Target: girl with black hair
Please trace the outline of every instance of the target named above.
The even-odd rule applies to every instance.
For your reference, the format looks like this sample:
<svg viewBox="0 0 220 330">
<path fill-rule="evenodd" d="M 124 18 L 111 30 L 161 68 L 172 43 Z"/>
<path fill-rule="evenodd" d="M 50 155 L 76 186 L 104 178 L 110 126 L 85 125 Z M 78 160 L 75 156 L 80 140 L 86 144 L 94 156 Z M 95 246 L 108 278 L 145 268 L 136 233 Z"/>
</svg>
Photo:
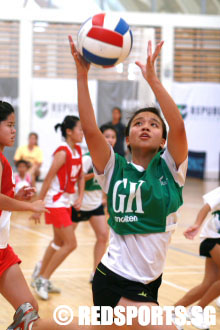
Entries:
<svg viewBox="0 0 220 330">
<path fill-rule="evenodd" d="M 187 142 L 184 123 L 178 108 L 157 77 L 154 66 L 155 61 L 161 50 L 163 42 L 159 42 L 153 54 L 151 40 L 148 44 L 148 54 L 146 64 L 136 63 L 139 67 L 145 80 L 149 83 L 159 103 L 169 127 L 167 146 L 165 149 L 166 135 L 166 127 L 157 109 L 153 108 L 145 108 L 136 112 L 129 122 L 126 132 L 126 143 L 131 150 L 132 158 L 131 163 L 113 151 L 106 142 L 97 126 L 88 88 L 88 72 L 91 65 L 82 58 L 76 49 L 71 37 L 69 37 L 71 51 L 76 64 L 78 89 L 78 106 L 82 127 L 94 165 L 98 181 L 104 191 L 108 196 L 108 207 L 110 231 L 110 242 L 108 248 L 96 270 L 93 282 L 93 295 L 94 305 L 103 306 L 107 305 L 113 307 L 117 305 L 127 306 L 132 305 L 137 307 L 143 305 L 151 307 L 158 304 L 157 297 L 168 247 L 176 222 L 175 213 L 182 203 L 182 189 L 184 184 L 187 165 Z M 165 326 L 165 315 L 163 329 L 175 329 L 175 325 Z M 141 327 L 137 319 L 134 326 L 136 330 Z M 145 329 L 157 329 L 157 326 L 149 325 Z"/>
<path fill-rule="evenodd" d="M 78 183 L 78 197 L 74 203 L 74 209 L 79 210 L 81 205 L 84 189 L 84 177 L 82 169 L 82 159 L 81 148 L 77 143 L 82 142 L 83 134 L 79 118 L 75 116 L 66 116 L 61 124 L 55 125 L 55 130 L 60 129 L 65 141 L 62 145 L 57 148 L 53 154 L 53 162 L 44 181 L 39 195 L 39 199 L 45 199 L 46 206 L 50 213 L 45 215 L 45 220 L 46 224 L 52 224 L 54 237 L 47 248 L 42 261 L 37 263 L 32 277 L 34 280 L 32 284 L 38 296 L 44 300 L 48 300 L 48 293 L 60 292 L 54 288 L 49 280 L 53 272 L 76 247 L 76 239 L 71 218 L 71 206 L 72 196 L 75 192 L 75 184 Z M 39 221 L 40 216 L 36 214 L 31 217 Z"/>
<path fill-rule="evenodd" d="M 131 150 L 133 160 L 129 163 L 124 157 L 114 153 L 97 126 L 88 88 L 88 73 L 90 66 L 77 51 L 71 37 L 69 37 L 71 51 L 76 64 L 78 89 L 78 106 L 83 130 L 93 162 L 99 183 L 104 191 L 108 196 L 108 205 L 110 232 L 110 242 L 108 248 L 96 270 L 93 282 L 93 296 L 94 304 L 98 306 L 131 306 L 151 308 L 158 305 L 157 298 L 159 287 L 161 283 L 166 254 L 176 222 L 174 214 L 182 203 L 182 189 L 184 184 L 187 166 L 187 157 L 188 149 L 184 123 L 178 108 L 157 77 L 154 66 L 155 61 L 161 50 L 163 42 L 159 43 L 153 54 L 150 40 L 148 44 L 147 64 L 136 63 L 140 68 L 143 76 L 152 89 L 159 103 L 169 127 L 167 148 L 164 149 L 166 139 L 165 126 L 159 113 L 152 109 L 143 109 L 133 116 L 128 126 L 126 141 Z M 39 319 L 34 324 L 33 329 L 47 330 L 52 329 L 60 329 L 59 325 L 55 326 L 51 322 Z M 147 324 L 144 328 L 150 330 L 170 329 L 176 329 L 175 325 L 166 325 L 166 319 L 164 314 L 163 319 L 163 325 Z M 134 318 L 131 328 L 137 330 L 144 327 L 138 323 L 138 318 Z M 72 330 L 78 329 L 75 319 L 72 324 L 67 325 L 65 329 Z M 105 325 L 96 327 L 106 328 Z M 118 328 L 113 324 L 112 329 Z M 90 328 L 95 329 L 96 325 Z"/>
<path fill-rule="evenodd" d="M 15 183 L 13 177 L 12 169 L 8 161 L 3 154 L 4 148 L 13 146 L 16 134 L 15 123 L 15 115 L 13 107 L 7 102 L 0 101 L 0 292 L 11 305 L 13 306 L 15 310 L 22 304 L 28 301 L 32 304 L 32 312 L 33 319 L 37 319 L 37 312 L 38 311 L 33 311 L 33 306 L 36 310 L 38 309 L 38 305 L 27 284 L 19 266 L 21 261 L 8 243 L 9 239 L 10 223 L 11 211 L 21 211 L 44 212 L 46 209 L 43 202 L 39 200 L 31 203 L 27 202 L 33 195 L 35 188 L 25 186 L 19 190 L 15 195 L 14 193 Z"/>
</svg>

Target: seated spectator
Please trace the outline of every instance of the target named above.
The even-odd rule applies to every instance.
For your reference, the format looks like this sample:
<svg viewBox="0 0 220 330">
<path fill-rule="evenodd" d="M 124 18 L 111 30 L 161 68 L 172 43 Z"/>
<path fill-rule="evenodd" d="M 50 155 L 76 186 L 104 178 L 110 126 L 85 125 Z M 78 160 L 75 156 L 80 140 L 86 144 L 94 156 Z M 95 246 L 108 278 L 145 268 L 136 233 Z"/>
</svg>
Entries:
<svg viewBox="0 0 220 330">
<path fill-rule="evenodd" d="M 15 176 L 15 193 L 17 193 L 22 187 L 27 186 L 31 186 L 31 177 L 29 172 L 28 171 L 29 167 L 28 164 L 29 163 L 24 160 L 20 160 L 16 162 L 17 173 L 16 171 Z"/>
<path fill-rule="evenodd" d="M 36 180 L 40 173 L 40 167 L 42 163 L 43 159 L 43 155 L 41 150 L 39 146 L 38 145 L 38 136 L 36 133 L 32 132 L 29 135 L 28 141 L 28 145 L 21 146 L 17 148 L 14 158 L 15 164 L 20 160 L 24 160 L 29 163 L 28 164 L 29 168 L 28 172 L 30 173 L 31 177 L 32 186 L 36 186 Z"/>
</svg>

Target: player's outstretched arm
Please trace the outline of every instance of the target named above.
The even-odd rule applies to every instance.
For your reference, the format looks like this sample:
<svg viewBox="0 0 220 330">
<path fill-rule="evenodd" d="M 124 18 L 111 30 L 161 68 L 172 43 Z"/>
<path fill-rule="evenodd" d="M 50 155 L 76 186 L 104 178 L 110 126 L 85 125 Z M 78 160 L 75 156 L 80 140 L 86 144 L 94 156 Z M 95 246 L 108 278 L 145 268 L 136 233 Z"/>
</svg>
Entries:
<svg viewBox="0 0 220 330">
<path fill-rule="evenodd" d="M 39 213 L 43 212 L 47 212 L 47 210 L 43 201 L 41 200 L 39 200 L 34 202 L 30 202 L 20 201 L 0 193 L 0 208 L 1 210 L 10 211 L 24 211 L 39 212 Z"/>
<path fill-rule="evenodd" d="M 211 208 L 209 204 L 207 202 L 200 210 L 196 218 L 195 222 L 192 226 L 188 227 L 184 233 L 184 236 L 189 239 L 193 239 L 196 236 L 200 229 L 206 217 L 211 210 Z"/>
<path fill-rule="evenodd" d="M 77 73 L 78 99 L 78 104 L 80 119 L 82 127 L 86 140 L 93 162 L 96 168 L 99 173 L 103 173 L 106 165 L 110 157 L 110 149 L 105 139 L 99 129 L 97 125 L 92 104 L 89 91 L 88 84 L 88 72 L 91 65 L 86 61 L 83 58 L 76 49 L 73 41 L 71 36 L 69 36 L 70 49 L 76 65 Z"/>
<path fill-rule="evenodd" d="M 24 211 L 41 212 L 45 212 L 46 210 L 45 206 L 43 201 L 33 202 L 32 203 L 24 201 L 17 200 L 1 193 L 0 194 L 0 210 L 11 211 Z M 3 170 L 1 162 L 0 165 L 0 189 L 1 191 L 2 179 L 2 174 Z"/>
<path fill-rule="evenodd" d="M 54 158 L 50 168 L 44 180 L 43 184 L 39 193 L 38 196 L 35 197 L 40 200 L 44 200 L 45 197 L 50 187 L 52 181 L 58 171 L 62 166 L 65 162 L 66 158 L 66 152 L 62 150 L 61 150 L 54 155 Z M 38 212 L 33 214 L 32 214 L 29 219 L 31 220 L 35 220 L 35 223 L 40 223 L 40 213 Z"/>
<path fill-rule="evenodd" d="M 38 197 L 38 199 L 44 199 L 50 187 L 52 181 L 55 176 L 60 168 L 63 166 L 66 160 L 66 152 L 62 150 L 61 150 L 55 154 L 50 168 L 45 178 L 39 194 Z"/>
<path fill-rule="evenodd" d="M 142 74 L 145 79 L 149 84 L 154 93 L 156 98 L 159 103 L 165 118 L 169 126 L 168 141 L 168 149 L 172 156 L 175 162 L 177 167 L 186 159 L 188 152 L 187 141 L 184 123 L 179 110 L 172 98 L 163 86 L 159 80 L 156 74 L 155 67 L 155 62 L 160 52 L 164 42 L 160 42 L 156 47 L 156 48 L 153 54 L 152 49 L 152 43 L 150 40 L 148 43 L 147 61 L 145 65 L 138 62 L 135 63 L 141 68 Z"/>
</svg>

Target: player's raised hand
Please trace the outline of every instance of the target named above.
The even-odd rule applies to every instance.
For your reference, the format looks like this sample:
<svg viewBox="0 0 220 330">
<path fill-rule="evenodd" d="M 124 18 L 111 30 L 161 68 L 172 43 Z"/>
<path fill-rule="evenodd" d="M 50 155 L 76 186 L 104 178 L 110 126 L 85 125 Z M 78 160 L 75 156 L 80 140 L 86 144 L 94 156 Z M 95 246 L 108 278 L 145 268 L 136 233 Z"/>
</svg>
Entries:
<svg viewBox="0 0 220 330">
<path fill-rule="evenodd" d="M 159 43 L 157 45 L 155 49 L 154 53 L 152 53 L 152 41 L 148 41 L 147 55 L 147 59 L 146 64 L 143 64 L 138 61 L 135 62 L 136 64 L 141 70 L 143 76 L 148 82 L 155 77 L 156 77 L 155 62 L 160 53 L 162 47 L 164 43 L 164 41 L 162 41 Z"/>
<path fill-rule="evenodd" d="M 71 53 L 75 61 L 76 66 L 77 70 L 77 75 L 81 75 L 89 73 L 88 72 L 90 67 L 90 63 L 85 60 L 77 50 L 75 45 L 71 36 L 70 35 L 68 36 L 70 47 Z"/>
</svg>

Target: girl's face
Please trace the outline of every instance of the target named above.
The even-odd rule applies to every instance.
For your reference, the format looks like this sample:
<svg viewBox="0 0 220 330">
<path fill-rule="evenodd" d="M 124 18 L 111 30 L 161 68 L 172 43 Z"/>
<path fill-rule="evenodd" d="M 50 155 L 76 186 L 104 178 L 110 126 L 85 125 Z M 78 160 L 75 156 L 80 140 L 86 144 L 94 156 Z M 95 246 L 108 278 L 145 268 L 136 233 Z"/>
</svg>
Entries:
<svg viewBox="0 0 220 330">
<path fill-rule="evenodd" d="M 152 150 L 158 150 L 160 146 L 162 149 L 165 143 L 165 139 L 162 137 L 163 131 L 162 123 L 159 117 L 155 114 L 151 112 L 142 112 L 136 115 L 131 123 L 129 135 L 126 139 L 127 144 L 130 145 L 131 149 L 140 148 Z"/>
<path fill-rule="evenodd" d="M 2 150 L 5 146 L 6 146 L 10 147 L 14 145 L 16 133 L 15 124 L 15 115 L 16 114 L 12 113 L 7 117 L 7 119 L 1 122 L 0 123 L 0 146 Z"/>
<path fill-rule="evenodd" d="M 112 117 L 113 121 L 120 121 L 121 117 L 121 112 L 116 108 L 114 109 L 113 109 L 112 113 Z"/>
<path fill-rule="evenodd" d="M 37 145 L 38 140 L 35 134 L 31 134 L 29 137 L 29 145 L 33 146 Z"/>
<path fill-rule="evenodd" d="M 22 163 L 21 163 L 17 166 L 17 170 L 20 176 L 23 177 L 26 173 L 28 170 L 28 168 L 26 164 Z"/>
<path fill-rule="evenodd" d="M 69 136 L 72 141 L 72 142 L 77 143 L 83 142 L 82 141 L 83 137 L 83 133 L 80 121 L 79 120 L 76 124 L 76 126 L 72 129 L 68 129 L 67 132 L 67 136 Z"/>
<path fill-rule="evenodd" d="M 104 136 L 107 142 L 113 147 L 114 147 L 117 139 L 115 131 L 111 129 L 106 129 L 103 133 Z"/>
</svg>

